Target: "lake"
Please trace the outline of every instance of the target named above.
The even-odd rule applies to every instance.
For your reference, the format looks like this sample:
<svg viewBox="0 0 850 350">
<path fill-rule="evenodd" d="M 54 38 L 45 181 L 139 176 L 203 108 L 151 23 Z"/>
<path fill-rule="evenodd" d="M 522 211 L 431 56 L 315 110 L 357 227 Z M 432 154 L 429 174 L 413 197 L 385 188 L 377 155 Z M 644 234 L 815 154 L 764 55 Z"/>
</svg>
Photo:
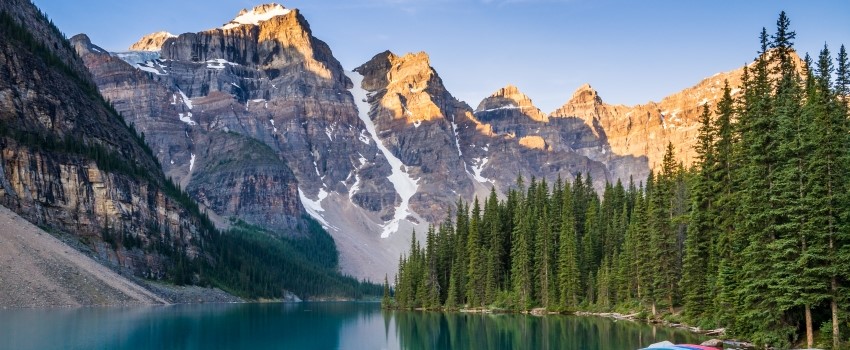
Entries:
<svg viewBox="0 0 850 350">
<path fill-rule="evenodd" d="M 627 321 L 616 321 L 604 318 L 553 315 L 542 317 L 508 314 L 469 314 L 430 312 L 404 312 L 382 311 L 378 303 L 334 302 L 311 303 L 219 304 L 113 308 L 36 309 L 0 310 L 0 349 L 334 349 L 635 349 L 659 341 L 698 342 L 703 339 L 688 332 Z"/>
</svg>

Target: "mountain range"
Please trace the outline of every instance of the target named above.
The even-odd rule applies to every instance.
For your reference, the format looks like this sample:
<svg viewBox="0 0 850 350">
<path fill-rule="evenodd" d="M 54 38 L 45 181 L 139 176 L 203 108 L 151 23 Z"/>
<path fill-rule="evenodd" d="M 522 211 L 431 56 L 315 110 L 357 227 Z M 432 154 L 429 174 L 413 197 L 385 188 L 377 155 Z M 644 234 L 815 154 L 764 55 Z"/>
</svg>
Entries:
<svg viewBox="0 0 850 350">
<path fill-rule="evenodd" d="M 359 66 L 343 68 L 328 44 L 315 37 L 301 12 L 274 3 L 243 10 L 221 27 L 176 35 L 160 31 L 143 37 L 124 52 L 107 52 L 83 34 L 72 37 L 62 59 L 84 84 L 91 83 L 108 102 L 93 109 L 114 109 L 124 120 L 112 120 L 106 115 L 92 125 L 75 125 L 74 112 L 88 107 L 57 104 L 59 97 L 32 104 L 38 111 L 24 128 L 36 126 L 61 133 L 68 127 L 110 149 L 136 157 L 138 165 L 158 174 L 154 184 L 171 178 L 220 229 L 242 222 L 267 229 L 282 237 L 310 236 L 306 217 L 313 217 L 332 235 L 339 251 L 341 272 L 376 282 L 396 272 L 398 256 L 409 248 L 412 229 L 421 240 L 429 226 L 449 217 L 459 201 L 485 197 L 492 188 L 501 196 L 516 182 L 517 177 L 572 181 L 579 175 L 590 176 L 597 191 L 612 183 L 639 183 L 659 165 L 668 142 L 674 144 L 677 160 L 686 166 L 693 162 L 699 114 L 704 103 L 712 106 L 721 96 L 724 80 L 736 88 L 743 69 L 718 74 L 659 101 L 630 107 L 606 103 L 588 83 L 571 94 L 565 93 L 565 105 L 547 114 L 515 86 L 507 85 L 473 106 L 452 96 L 425 52 L 401 54 L 385 51 Z M 63 223 L 94 231 L 120 224 L 127 228 L 159 223 L 181 232 L 195 232 L 198 224 L 162 196 L 141 185 L 96 170 L 72 159 L 33 159 L 25 149 L 4 145 L 3 203 L 29 219 L 64 216 L 45 213 L 55 209 L 74 214 Z M 35 172 L 35 167 L 57 168 L 75 166 L 79 179 L 66 180 L 64 173 Z M 112 206 L 88 208 L 85 199 L 95 195 L 116 198 Z M 77 193 L 73 202 L 56 206 L 49 198 L 60 193 Z M 56 189 L 49 194 L 18 196 L 28 186 Z M 53 88 L 46 96 L 67 93 Z M 197 250 L 187 237 L 187 251 Z"/>
</svg>

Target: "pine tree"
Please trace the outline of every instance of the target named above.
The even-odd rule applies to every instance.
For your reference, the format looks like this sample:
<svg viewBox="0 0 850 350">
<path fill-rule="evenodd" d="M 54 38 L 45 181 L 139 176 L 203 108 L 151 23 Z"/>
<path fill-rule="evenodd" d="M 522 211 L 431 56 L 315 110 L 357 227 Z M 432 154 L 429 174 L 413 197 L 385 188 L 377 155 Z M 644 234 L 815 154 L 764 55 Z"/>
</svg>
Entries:
<svg viewBox="0 0 850 350">
<path fill-rule="evenodd" d="M 748 243 L 743 252 L 739 287 L 736 291 L 740 303 L 737 318 L 733 332 L 749 334 L 752 340 L 760 344 L 785 345 L 790 337 L 791 330 L 788 324 L 783 322 L 785 309 L 777 288 L 788 284 L 781 279 L 785 269 L 774 269 L 778 256 L 770 247 L 777 248 L 778 229 L 782 222 L 779 202 L 781 186 L 778 186 L 780 153 L 779 146 L 780 134 L 778 118 L 774 118 L 776 105 L 769 71 L 771 54 L 766 50 L 771 43 L 764 28 L 761 34 L 761 52 L 754 66 L 754 75 L 744 85 L 743 108 L 740 119 L 744 166 L 741 182 L 744 186 L 741 198 L 741 231 Z M 780 24 L 785 22 L 780 17 Z M 788 32 L 783 29 L 777 32 Z"/>
<path fill-rule="evenodd" d="M 572 195 L 565 195 L 563 201 L 563 205 L 561 217 L 560 244 L 558 258 L 558 276 L 560 300 L 560 305 L 562 310 L 569 310 L 577 307 L 579 299 L 580 283 L 580 274 L 577 259 L 578 254 L 577 249 L 575 226 L 573 212 Z"/>
<path fill-rule="evenodd" d="M 491 187 L 490 195 L 485 206 L 485 214 L 483 220 L 483 225 L 488 233 L 487 236 L 488 247 L 487 254 L 487 268 L 485 286 L 485 304 L 490 304 L 494 302 L 497 294 L 502 282 L 502 278 L 504 274 L 502 270 L 502 262 L 504 259 L 503 247 L 502 222 L 500 216 L 500 207 L 495 188 Z"/>
<path fill-rule="evenodd" d="M 527 203 L 520 205 L 514 217 L 514 228 L 512 233 L 511 266 L 511 273 L 512 289 L 518 310 L 526 310 L 531 306 L 532 280 L 532 270 L 528 238 L 529 234 L 528 212 Z"/>
<path fill-rule="evenodd" d="M 655 185 L 655 178 L 654 173 L 650 170 L 644 195 L 639 196 L 636 202 L 634 218 L 634 245 L 638 261 L 636 265 L 636 291 L 638 299 L 643 303 L 651 303 L 654 315 L 656 312 L 654 298 L 653 272 L 655 263 L 650 228 L 650 221 L 651 207 L 650 194 L 654 191 Z"/>
<path fill-rule="evenodd" d="M 457 308 L 458 302 L 458 288 L 456 280 L 457 280 L 456 276 L 458 275 L 458 266 L 452 266 L 452 272 L 450 275 L 449 283 L 448 292 L 445 304 L 445 308 L 449 310 L 453 310 Z"/>
<path fill-rule="evenodd" d="M 702 317 L 706 310 L 705 307 L 709 298 L 709 271 L 708 260 L 711 253 L 713 237 L 715 233 L 714 226 L 714 196 L 716 186 L 714 182 L 716 165 L 714 150 L 715 134 L 708 105 L 704 105 L 700 121 L 701 125 L 696 148 L 698 156 L 696 164 L 697 174 L 694 180 L 691 193 L 692 203 L 690 219 L 685 246 L 681 287 L 684 292 L 684 302 L 685 316 L 691 320 L 696 320 Z"/>
<path fill-rule="evenodd" d="M 425 260 L 425 266 L 423 269 L 423 279 L 425 279 L 426 289 L 426 299 L 423 303 L 425 308 L 432 309 L 439 308 L 441 304 L 440 295 L 440 290 L 442 286 L 439 284 L 437 267 L 438 261 L 438 256 L 437 252 L 438 246 L 436 238 L 436 234 L 434 225 L 429 225 L 428 231 L 426 235 Z"/>
<path fill-rule="evenodd" d="M 385 277 L 383 285 L 383 295 L 381 303 L 382 308 L 387 309 L 391 307 L 390 290 L 389 284 L 388 281 L 388 277 L 385 273 Z"/>
<path fill-rule="evenodd" d="M 735 238 L 736 212 L 739 202 L 736 181 L 738 177 L 735 165 L 741 163 L 737 158 L 739 154 L 736 151 L 740 145 L 736 143 L 735 132 L 736 125 L 732 121 L 735 114 L 734 101 L 727 80 L 724 84 L 722 97 L 717 105 L 714 128 L 716 132 L 715 153 L 716 161 L 715 165 L 714 178 L 716 197 L 715 203 L 714 226 L 718 232 L 710 259 L 711 272 L 714 277 L 713 290 L 713 302 L 715 313 L 714 318 L 719 326 L 729 326 L 732 321 L 729 316 L 734 314 L 733 308 L 735 304 L 732 296 L 736 285 L 734 281 L 737 252 L 741 250 L 742 239 Z"/>
<path fill-rule="evenodd" d="M 468 263 L 468 242 L 467 244 L 469 229 L 469 210 L 468 205 L 464 204 L 460 198 L 457 204 L 455 235 L 456 244 L 454 254 L 454 260 L 452 265 L 452 269 L 456 281 L 457 293 L 458 291 L 456 302 L 458 306 L 463 306 L 466 302 L 467 273 Z"/>
<path fill-rule="evenodd" d="M 610 305 L 611 294 L 610 293 L 610 270 L 609 257 L 604 257 L 596 274 L 596 305 L 607 309 Z"/>
<path fill-rule="evenodd" d="M 831 80 L 833 68 L 828 50 L 825 46 L 818 58 L 816 73 L 807 86 L 807 103 L 804 109 L 805 114 L 812 114 L 814 119 L 810 133 L 811 143 L 816 146 L 810 154 L 809 169 L 808 195 L 804 205 L 813 211 L 807 227 L 811 237 L 811 241 L 808 247 L 809 253 L 803 261 L 806 274 L 816 278 L 820 276 L 821 283 L 810 285 L 805 294 L 810 303 L 816 303 L 822 300 L 829 300 L 832 319 L 833 347 L 837 349 L 840 341 L 839 326 L 839 302 L 841 274 L 847 271 L 847 260 L 842 261 L 840 250 L 848 244 L 846 237 L 846 221 L 850 212 L 847 208 L 847 195 L 848 173 L 848 133 L 850 129 L 846 107 L 842 107 L 832 89 Z M 839 69 L 843 65 L 839 59 Z"/>
<path fill-rule="evenodd" d="M 652 308 L 653 314 L 657 314 L 657 305 L 658 301 L 664 300 L 672 314 L 677 282 L 677 237 L 673 228 L 673 210 L 672 206 L 677 166 L 675 162 L 673 146 L 669 142 L 663 159 L 661 172 L 652 191 L 648 194 L 650 198 L 649 209 L 650 245 L 649 250 L 654 262 L 653 279 Z"/>
<path fill-rule="evenodd" d="M 477 197 L 473 201 L 472 211 L 469 223 L 469 235 L 467 245 L 468 262 L 467 269 L 467 300 L 471 307 L 482 307 L 484 302 L 484 295 L 483 290 L 485 275 L 486 272 L 482 268 L 485 261 L 482 251 L 482 244 L 479 231 L 480 223 L 480 206 Z"/>
<path fill-rule="evenodd" d="M 548 309 L 551 305 L 552 288 L 553 270 L 554 263 L 551 259 L 552 241 L 553 243 L 550 221 L 549 210 L 545 205 L 542 209 L 542 215 L 538 231 L 535 250 L 536 255 L 535 262 L 535 267 L 537 272 L 538 286 L 540 305 Z"/>
</svg>

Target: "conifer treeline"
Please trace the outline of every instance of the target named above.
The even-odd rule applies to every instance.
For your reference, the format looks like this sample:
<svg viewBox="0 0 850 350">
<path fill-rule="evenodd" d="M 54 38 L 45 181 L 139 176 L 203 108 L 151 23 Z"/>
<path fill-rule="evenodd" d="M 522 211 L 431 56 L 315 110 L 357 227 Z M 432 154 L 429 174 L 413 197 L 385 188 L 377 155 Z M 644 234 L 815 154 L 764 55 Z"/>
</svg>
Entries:
<svg viewBox="0 0 850 350">
<path fill-rule="evenodd" d="M 502 201 L 492 191 L 482 208 L 477 198 L 470 205 L 459 201 L 454 218 L 429 229 L 424 247 L 413 240 L 409 254 L 400 259 L 393 305 L 399 308 L 449 309 L 491 307 L 519 310 L 541 307 L 551 310 L 614 309 L 674 314 L 693 325 L 727 328 L 728 334 L 783 348 L 795 342 L 837 348 L 846 338 L 850 305 L 850 160 L 850 123 L 848 113 L 848 57 L 843 45 L 834 61 L 826 45 L 814 61 L 807 56 L 801 68 L 793 47 L 794 34 L 784 11 L 772 36 L 763 28 L 758 58 L 744 69 L 743 82 L 735 95 L 727 83 L 716 107 L 704 106 L 696 151 L 700 157 L 689 171 L 675 162 L 670 144 L 657 174 L 651 173 L 644 185 L 607 185 L 599 198 L 587 177 L 577 176 L 572 184 L 559 180 L 551 187 L 543 180 L 532 179 L 526 188 L 521 177 Z"/>
</svg>

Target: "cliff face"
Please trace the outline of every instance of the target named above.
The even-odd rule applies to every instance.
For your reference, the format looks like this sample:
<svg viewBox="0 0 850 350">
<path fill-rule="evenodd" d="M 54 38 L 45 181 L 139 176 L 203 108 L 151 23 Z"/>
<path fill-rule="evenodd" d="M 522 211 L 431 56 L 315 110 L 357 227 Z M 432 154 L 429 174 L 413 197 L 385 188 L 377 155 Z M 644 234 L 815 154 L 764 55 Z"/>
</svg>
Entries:
<svg viewBox="0 0 850 350">
<path fill-rule="evenodd" d="M 576 117 L 558 117 L 547 115 L 535 107 L 531 99 L 514 86 L 508 85 L 483 100 L 474 113 L 476 118 L 491 125 L 494 133 L 506 135 L 517 140 L 523 148 L 543 151 L 547 159 L 541 162 L 529 162 L 526 166 L 513 170 L 520 172 L 550 179 L 559 173 L 569 179 L 581 172 L 589 172 L 596 181 L 597 188 L 601 188 L 605 181 L 614 182 L 621 181 L 626 185 L 632 176 L 639 181 L 649 173 L 646 158 L 613 152 L 608 142 L 604 131 L 596 124 L 589 124 Z M 517 154 L 515 159 L 530 156 L 525 154 Z M 510 161 L 506 161 L 504 165 L 511 169 Z"/>
<path fill-rule="evenodd" d="M 0 19 L 9 25 L 0 31 L 0 160 L 0 203 L 35 224 L 76 235 L 104 257 L 143 276 L 157 278 L 164 277 L 178 255 L 196 258 L 204 255 L 200 247 L 207 230 L 198 214 L 180 203 L 178 191 L 169 187 L 156 162 L 133 133 L 102 99 L 82 62 L 58 31 L 45 20 L 28 0 L 11 0 L 0 3 Z"/>
<path fill-rule="evenodd" d="M 153 149 L 167 176 L 173 178 L 201 204 L 215 213 L 217 218 L 238 217 L 251 224 L 260 225 L 286 233 L 299 234 L 293 230 L 300 223 L 303 210 L 298 200 L 297 181 L 284 160 L 277 157 L 266 146 L 258 147 L 237 134 L 200 126 L 195 105 L 180 89 L 163 81 L 161 76 L 139 69 L 93 45 L 84 34 L 73 37 L 72 42 L 93 74 L 100 91 L 136 130 L 145 135 L 145 140 Z M 235 104 L 224 99 L 222 107 L 229 108 Z M 264 159 L 261 167 L 253 167 L 257 159 Z M 235 175 L 242 178 L 238 184 L 231 181 Z M 219 219 L 219 225 L 227 225 L 226 220 Z M 163 61 L 147 61 L 151 64 Z"/>
<path fill-rule="evenodd" d="M 719 73 L 704 79 L 695 85 L 668 96 L 659 101 L 634 106 L 614 105 L 605 103 L 596 91 L 588 85 L 581 86 L 568 102 L 549 116 L 553 119 L 560 118 L 580 118 L 585 124 L 594 126 L 594 132 L 606 140 L 614 153 L 625 155 L 646 155 L 652 169 L 660 166 L 668 142 L 674 145 L 676 160 L 687 166 L 693 163 L 696 159 L 695 145 L 700 124 L 699 119 L 703 105 L 708 104 L 713 114 L 722 95 L 724 84 L 728 82 L 733 98 L 740 90 L 744 67 L 727 72 Z M 795 55 L 796 66 L 802 75 L 803 61 Z"/>
</svg>

